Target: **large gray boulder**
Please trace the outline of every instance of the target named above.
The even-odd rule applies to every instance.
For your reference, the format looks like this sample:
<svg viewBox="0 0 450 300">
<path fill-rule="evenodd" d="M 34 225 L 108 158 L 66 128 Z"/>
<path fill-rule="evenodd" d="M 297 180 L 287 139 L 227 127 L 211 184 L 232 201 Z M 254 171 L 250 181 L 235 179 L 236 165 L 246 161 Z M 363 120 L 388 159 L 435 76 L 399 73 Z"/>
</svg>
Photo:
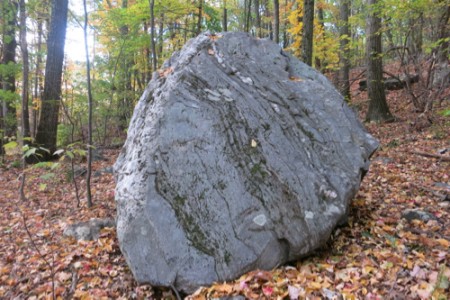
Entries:
<svg viewBox="0 0 450 300">
<path fill-rule="evenodd" d="M 173 286 L 188 293 L 203 285 L 234 278 L 255 268 L 268 269 L 306 255 L 326 242 L 335 226 L 346 218 L 349 202 L 358 190 L 362 176 L 369 168 L 369 158 L 379 144 L 364 129 L 337 91 L 324 76 L 284 52 L 272 41 L 255 39 L 243 33 L 228 33 L 221 35 L 202 35 L 190 41 L 166 63 L 160 73 L 155 73 L 135 109 L 124 147 L 116 163 L 117 232 L 121 249 L 137 281 L 160 286 Z"/>
</svg>

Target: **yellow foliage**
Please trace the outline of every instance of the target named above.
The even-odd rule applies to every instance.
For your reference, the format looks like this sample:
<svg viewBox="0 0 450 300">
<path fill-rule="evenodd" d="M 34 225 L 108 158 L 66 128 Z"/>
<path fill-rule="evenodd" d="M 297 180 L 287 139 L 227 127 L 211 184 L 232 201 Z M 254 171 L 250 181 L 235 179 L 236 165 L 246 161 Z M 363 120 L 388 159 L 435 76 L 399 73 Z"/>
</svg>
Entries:
<svg viewBox="0 0 450 300">
<path fill-rule="evenodd" d="M 322 68 L 329 69 L 334 69 L 338 68 L 339 60 L 339 38 L 324 30 L 324 29 L 316 18 L 314 19 L 313 40 L 313 61 L 320 60 Z M 300 0 L 297 7 L 292 9 L 288 17 L 289 22 L 292 26 L 287 31 L 293 36 L 293 42 L 288 48 L 295 56 L 300 57 L 301 53 L 301 46 L 303 23 L 302 24 L 303 12 L 303 4 Z"/>
</svg>

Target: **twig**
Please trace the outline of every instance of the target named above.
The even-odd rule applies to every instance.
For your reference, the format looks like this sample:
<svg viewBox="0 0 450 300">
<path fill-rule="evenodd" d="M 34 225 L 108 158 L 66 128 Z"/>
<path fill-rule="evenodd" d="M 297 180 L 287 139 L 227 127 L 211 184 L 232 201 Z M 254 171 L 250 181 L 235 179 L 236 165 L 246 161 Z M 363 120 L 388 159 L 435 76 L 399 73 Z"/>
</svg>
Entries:
<svg viewBox="0 0 450 300">
<path fill-rule="evenodd" d="M 441 160 L 442 161 L 450 161 L 450 156 L 445 156 L 436 154 L 432 154 L 423 152 L 415 151 L 411 151 L 410 153 L 417 155 L 418 155 L 431 158 L 436 158 Z"/>
<path fill-rule="evenodd" d="M 20 184 L 19 191 L 20 201 L 24 202 L 28 200 L 27 199 L 24 192 L 24 187 L 25 185 L 26 175 L 24 171 L 19 177 L 20 179 Z"/>
<path fill-rule="evenodd" d="M 182 300 L 182 299 L 179 294 L 177 290 L 173 284 L 170 285 L 171 288 L 174 292 L 176 296 L 177 300 Z"/>
<path fill-rule="evenodd" d="M 430 188 L 412 183 L 412 185 L 419 189 L 423 189 L 421 190 L 431 193 L 442 201 L 444 201 L 450 196 L 442 194 Z"/>
<path fill-rule="evenodd" d="M 55 288 L 55 279 L 54 262 L 54 258 L 52 254 L 52 262 L 50 263 L 42 253 L 36 244 L 30 231 L 27 224 L 27 220 L 25 215 L 19 205 L 15 202 L 15 204 L 18 210 L 22 217 L 24 227 L 29 238 L 32 246 L 37 253 L 44 262 L 50 269 L 51 270 L 52 290 L 52 299 L 54 300 L 56 299 Z"/>
</svg>

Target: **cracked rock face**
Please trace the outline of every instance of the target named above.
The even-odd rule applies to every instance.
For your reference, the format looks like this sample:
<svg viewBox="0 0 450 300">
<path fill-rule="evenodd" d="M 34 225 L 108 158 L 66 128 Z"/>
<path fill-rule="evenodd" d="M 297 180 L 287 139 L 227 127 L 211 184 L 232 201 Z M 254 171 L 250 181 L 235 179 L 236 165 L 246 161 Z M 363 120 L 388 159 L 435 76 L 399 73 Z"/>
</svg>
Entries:
<svg viewBox="0 0 450 300">
<path fill-rule="evenodd" d="M 137 281 L 159 286 L 173 286 L 179 290 L 191 292 L 201 285 L 235 278 L 248 271 L 257 268 L 268 269 L 306 255 L 326 242 L 333 228 L 346 217 L 349 202 L 358 190 L 362 176 L 369 168 L 369 158 L 379 144 L 364 129 L 338 93 L 325 77 L 281 50 L 271 41 L 254 39 L 243 33 L 227 33 L 219 36 L 202 35 L 192 40 L 179 52 L 175 53 L 160 72 L 155 74 L 137 105 L 129 128 L 127 141 L 115 165 L 116 176 L 117 232 L 121 249 Z"/>
</svg>

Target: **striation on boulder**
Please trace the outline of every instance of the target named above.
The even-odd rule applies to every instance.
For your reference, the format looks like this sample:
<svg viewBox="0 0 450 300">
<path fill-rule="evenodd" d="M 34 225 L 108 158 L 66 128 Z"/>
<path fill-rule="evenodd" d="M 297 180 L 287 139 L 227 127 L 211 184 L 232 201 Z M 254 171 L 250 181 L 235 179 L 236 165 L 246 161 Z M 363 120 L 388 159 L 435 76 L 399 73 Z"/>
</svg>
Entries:
<svg viewBox="0 0 450 300">
<path fill-rule="evenodd" d="M 171 286 L 190 293 L 200 286 L 235 278 L 252 269 L 268 269 L 309 254 L 326 242 L 335 226 L 346 219 L 349 202 L 358 190 L 362 177 L 368 169 L 370 157 L 379 143 L 368 134 L 333 86 L 324 76 L 283 51 L 274 42 L 252 38 L 244 33 L 226 33 L 217 35 L 203 34 L 191 40 L 165 63 L 162 70 L 155 74 L 135 108 L 124 147 L 115 165 L 116 178 L 117 232 L 121 249 L 137 281 L 158 286 Z"/>
</svg>

